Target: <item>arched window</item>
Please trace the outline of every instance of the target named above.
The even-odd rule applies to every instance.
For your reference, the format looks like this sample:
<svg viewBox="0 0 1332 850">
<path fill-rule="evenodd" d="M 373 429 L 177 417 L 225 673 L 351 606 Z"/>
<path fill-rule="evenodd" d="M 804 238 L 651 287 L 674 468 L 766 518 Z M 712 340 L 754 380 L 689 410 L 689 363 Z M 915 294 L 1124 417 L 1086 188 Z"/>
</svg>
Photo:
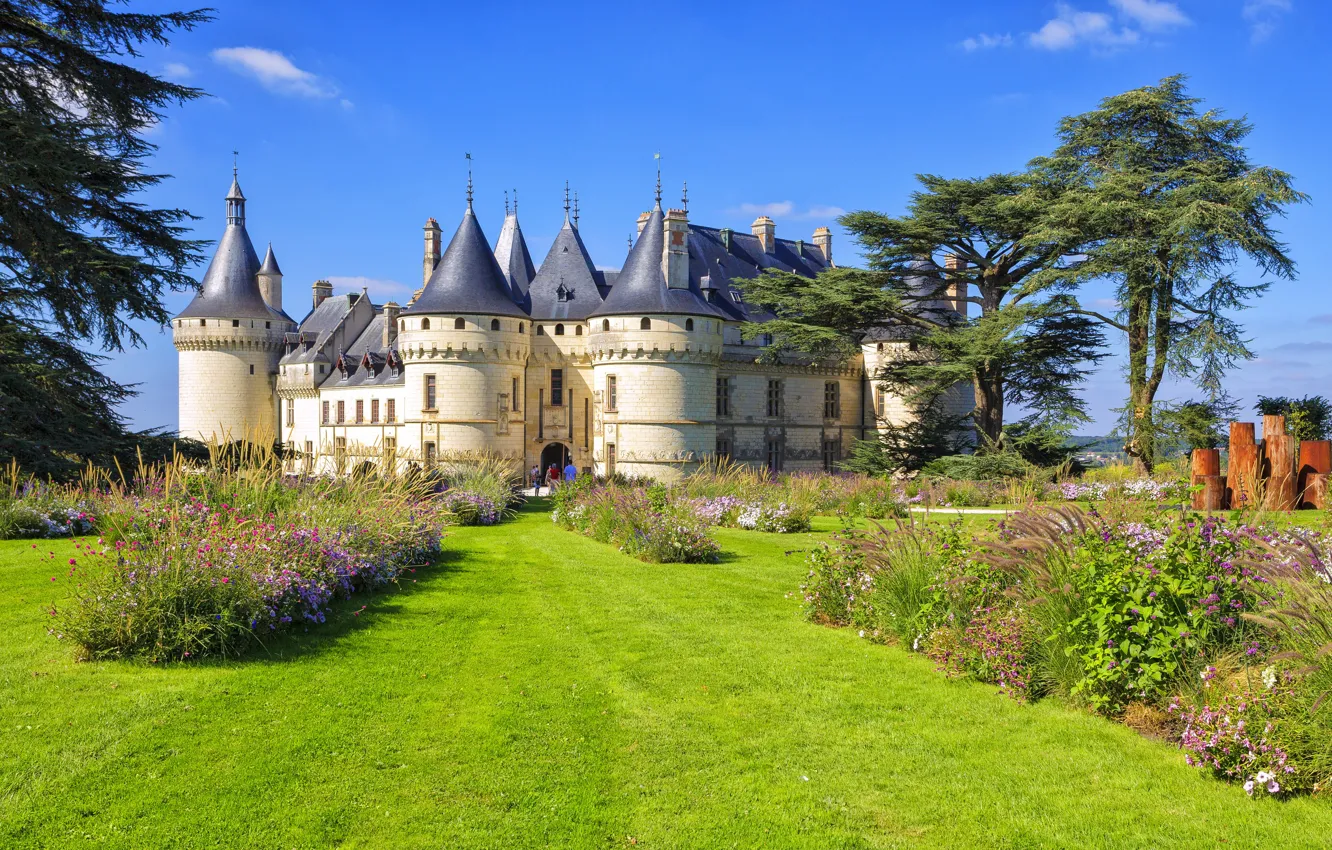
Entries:
<svg viewBox="0 0 1332 850">
<path fill-rule="evenodd" d="M 579 324 L 575 329 L 575 335 L 580 336 L 583 334 L 583 327 Z"/>
<path fill-rule="evenodd" d="M 645 317 L 641 319 L 640 325 L 640 329 L 645 330 L 651 330 L 651 321 L 649 317 Z"/>
<path fill-rule="evenodd" d="M 430 320 L 427 318 L 422 319 L 421 328 L 423 330 L 430 330 Z"/>
<path fill-rule="evenodd" d="M 882 352 L 884 350 L 884 346 L 882 342 L 881 342 L 877 344 L 877 350 L 878 352 Z"/>
<path fill-rule="evenodd" d="M 555 335 L 564 335 L 564 324 L 556 324 L 554 331 Z"/>
<path fill-rule="evenodd" d="M 500 331 L 500 323 L 498 319 L 492 319 L 491 324 L 491 331 Z"/>
<path fill-rule="evenodd" d="M 608 319 L 604 319 L 602 324 L 602 328 L 603 332 L 608 332 L 610 329 L 610 324 Z"/>
<path fill-rule="evenodd" d="M 461 317 L 455 318 L 454 328 L 458 330 L 465 329 L 466 325 L 465 320 Z"/>
<path fill-rule="evenodd" d="M 525 324 L 520 322 L 518 326 L 518 334 L 525 334 Z"/>
<path fill-rule="evenodd" d="M 536 335 L 544 335 L 544 326 L 537 325 L 535 332 Z"/>
<path fill-rule="evenodd" d="M 405 320 L 400 320 L 400 326 L 399 330 L 401 331 L 405 331 Z"/>
<path fill-rule="evenodd" d="M 687 318 L 685 326 L 686 331 L 694 331 L 694 320 L 691 318 Z"/>
</svg>

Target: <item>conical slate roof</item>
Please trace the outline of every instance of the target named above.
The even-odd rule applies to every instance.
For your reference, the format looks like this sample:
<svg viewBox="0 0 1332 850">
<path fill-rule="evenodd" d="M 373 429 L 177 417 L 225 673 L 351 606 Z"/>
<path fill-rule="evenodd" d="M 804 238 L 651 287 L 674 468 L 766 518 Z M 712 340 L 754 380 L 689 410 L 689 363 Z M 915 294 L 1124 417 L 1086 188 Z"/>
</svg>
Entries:
<svg viewBox="0 0 1332 850">
<path fill-rule="evenodd" d="M 271 243 L 269 243 L 267 249 L 265 257 L 258 273 L 262 275 L 272 275 L 281 276 L 282 272 L 276 260 Z"/>
<path fill-rule="evenodd" d="M 412 305 L 401 312 L 405 314 L 443 313 L 527 317 L 522 309 L 513 301 L 509 285 L 492 252 L 469 203 L 462 221 L 425 287 Z"/>
<path fill-rule="evenodd" d="M 624 266 L 603 303 L 590 314 L 591 316 L 665 314 L 715 316 L 719 314 L 705 299 L 691 280 L 689 289 L 672 289 L 668 287 L 662 268 L 665 244 L 664 229 L 664 216 L 658 202 L 647 221 L 639 238 L 627 256 Z"/>
<path fill-rule="evenodd" d="M 195 318 L 272 319 L 289 320 L 284 315 L 271 309 L 264 300 L 258 285 L 257 276 L 260 263 L 241 216 L 240 220 L 230 220 L 205 273 L 198 293 L 178 318 Z M 237 181 L 233 178 L 227 201 L 244 201 Z"/>
<path fill-rule="evenodd" d="M 577 231 L 566 217 L 565 221 L 542 265 L 536 274 L 529 291 L 530 301 L 529 308 L 533 319 L 584 319 L 603 302 L 596 283 L 595 268 Z"/>
<path fill-rule="evenodd" d="M 517 212 L 507 214 L 495 248 L 494 254 L 502 272 L 511 289 L 513 300 L 521 305 L 525 302 L 530 285 L 535 275 L 535 269 L 518 221 Z"/>
</svg>

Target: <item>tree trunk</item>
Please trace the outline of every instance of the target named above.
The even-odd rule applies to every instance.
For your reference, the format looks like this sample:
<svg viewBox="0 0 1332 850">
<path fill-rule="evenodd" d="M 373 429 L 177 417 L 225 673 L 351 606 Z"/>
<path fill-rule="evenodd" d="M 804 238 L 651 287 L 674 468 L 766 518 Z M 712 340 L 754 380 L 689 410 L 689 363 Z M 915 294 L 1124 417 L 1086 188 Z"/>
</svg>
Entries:
<svg viewBox="0 0 1332 850">
<path fill-rule="evenodd" d="M 1004 415 L 1004 399 L 1002 374 L 997 374 L 997 370 L 986 368 L 977 371 L 974 377 L 975 400 L 976 404 L 974 418 L 980 439 L 978 448 L 997 444 L 1002 435 Z"/>
</svg>

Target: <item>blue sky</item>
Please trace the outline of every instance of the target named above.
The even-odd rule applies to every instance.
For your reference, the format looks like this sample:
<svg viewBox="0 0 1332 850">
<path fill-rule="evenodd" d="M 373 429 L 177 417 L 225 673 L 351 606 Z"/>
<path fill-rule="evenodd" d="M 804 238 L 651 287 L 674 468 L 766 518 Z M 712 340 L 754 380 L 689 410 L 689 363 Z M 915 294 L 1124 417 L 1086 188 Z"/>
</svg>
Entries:
<svg viewBox="0 0 1332 850">
<path fill-rule="evenodd" d="M 1257 394 L 1332 394 L 1332 294 L 1327 285 L 1329 182 L 1327 88 L 1331 63 L 1323 41 L 1332 10 L 1316 0 L 1113 0 L 911 3 L 395 4 L 392 14 L 367 13 L 365 4 L 329 0 L 321 3 L 225 2 L 213 22 L 141 57 L 142 67 L 208 91 L 211 97 L 172 111 L 152 135 L 160 149 L 152 167 L 174 177 L 147 199 L 195 212 L 199 239 L 220 236 L 233 149 L 238 149 L 250 232 L 260 253 L 271 240 L 285 274 L 284 303 L 298 320 L 308 306 L 310 282 L 329 277 L 339 291 L 367 286 L 377 301 L 403 297 L 420 279 L 423 222 L 433 215 L 450 236 L 464 208 L 467 151 L 474 157 L 478 215 L 493 244 L 502 220 L 505 189 L 519 189 L 521 220 L 537 265 L 558 230 L 565 179 L 580 192 L 583 236 L 598 265 L 619 267 L 638 212 L 651 206 L 655 151 L 661 152 L 668 201 L 688 179 L 691 220 L 743 229 L 761 211 L 775 218 L 779 236 L 808 238 L 818 225 L 835 227 L 834 258 L 844 265 L 859 259 L 832 219 L 842 210 L 902 211 L 918 172 L 966 176 L 1012 170 L 1052 148 L 1056 120 L 1093 107 L 1100 98 L 1180 72 L 1191 75 L 1191 93 L 1256 125 L 1249 142 L 1254 161 L 1290 171 L 1313 200 L 1279 224 L 1301 272 L 1296 282 L 1280 282 L 1243 318 L 1259 357 L 1231 374 L 1230 391 L 1250 407 Z M 106 368 L 117 379 L 140 384 L 141 395 L 125 409 L 136 425 L 176 427 L 176 357 L 167 331 L 146 327 L 146 347 L 112 355 Z M 1096 434 L 1108 430 L 1123 395 L 1120 361 L 1111 360 L 1085 386 Z M 189 301 L 183 293 L 167 300 L 173 312 Z M 1170 396 L 1197 394 L 1176 386 Z"/>
</svg>

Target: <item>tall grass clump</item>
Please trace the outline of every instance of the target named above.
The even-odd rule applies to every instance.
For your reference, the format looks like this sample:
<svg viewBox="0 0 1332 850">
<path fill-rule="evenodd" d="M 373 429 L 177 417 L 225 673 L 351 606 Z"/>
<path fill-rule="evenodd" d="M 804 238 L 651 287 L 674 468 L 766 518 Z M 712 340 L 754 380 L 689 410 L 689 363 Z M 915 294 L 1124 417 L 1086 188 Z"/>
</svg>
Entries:
<svg viewBox="0 0 1332 850">
<path fill-rule="evenodd" d="M 260 453 L 242 458 L 220 455 L 203 467 L 182 462 L 141 468 L 132 476 L 96 492 L 99 539 L 76 543 L 79 554 L 68 563 L 69 598 L 50 609 L 52 635 L 75 644 L 83 658 L 139 658 L 154 662 L 239 654 L 274 633 L 297 627 L 308 628 L 325 622 L 334 600 L 389 585 L 434 558 L 451 515 L 430 481 L 420 476 L 299 479 L 282 476 L 278 458 Z"/>
<path fill-rule="evenodd" d="M 1125 521 L 1070 507 L 1021 513 L 1007 520 L 996 533 L 965 536 L 955 527 L 939 529 L 908 525 L 847 533 L 812 553 L 803 590 L 808 616 L 816 622 L 854 627 L 866 638 L 892 641 L 929 656 L 943 672 L 995 683 L 1011 697 L 1026 700 L 1054 696 L 1176 739 L 1191 763 L 1262 795 L 1327 789 L 1332 770 L 1332 581 L 1319 532 L 1274 530 L 1160 512 Z"/>
<path fill-rule="evenodd" d="M 554 491 L 552 520 L 561 527 L 613 545 L 632 557 L 654 563 L 696 563 L 717 561 L 720 555 L 720 546 L 708 533 L 708 524 L 684 504 L 671 502 L 665 489 L 658 485 L 646 488 L 604 485 L 587 476 L 561 485 Z"/>
<path fill-rule="evenodd" d="M 521 502 L 522 477 L 511 460 L 489 455 L 478 455 L 474 457 L 447 461 L 439 467 L 437 474 L 444 488 L 444 502 L 460 525 L 493 525 L 513 515 L 515 506 Z"/>
</svg>

